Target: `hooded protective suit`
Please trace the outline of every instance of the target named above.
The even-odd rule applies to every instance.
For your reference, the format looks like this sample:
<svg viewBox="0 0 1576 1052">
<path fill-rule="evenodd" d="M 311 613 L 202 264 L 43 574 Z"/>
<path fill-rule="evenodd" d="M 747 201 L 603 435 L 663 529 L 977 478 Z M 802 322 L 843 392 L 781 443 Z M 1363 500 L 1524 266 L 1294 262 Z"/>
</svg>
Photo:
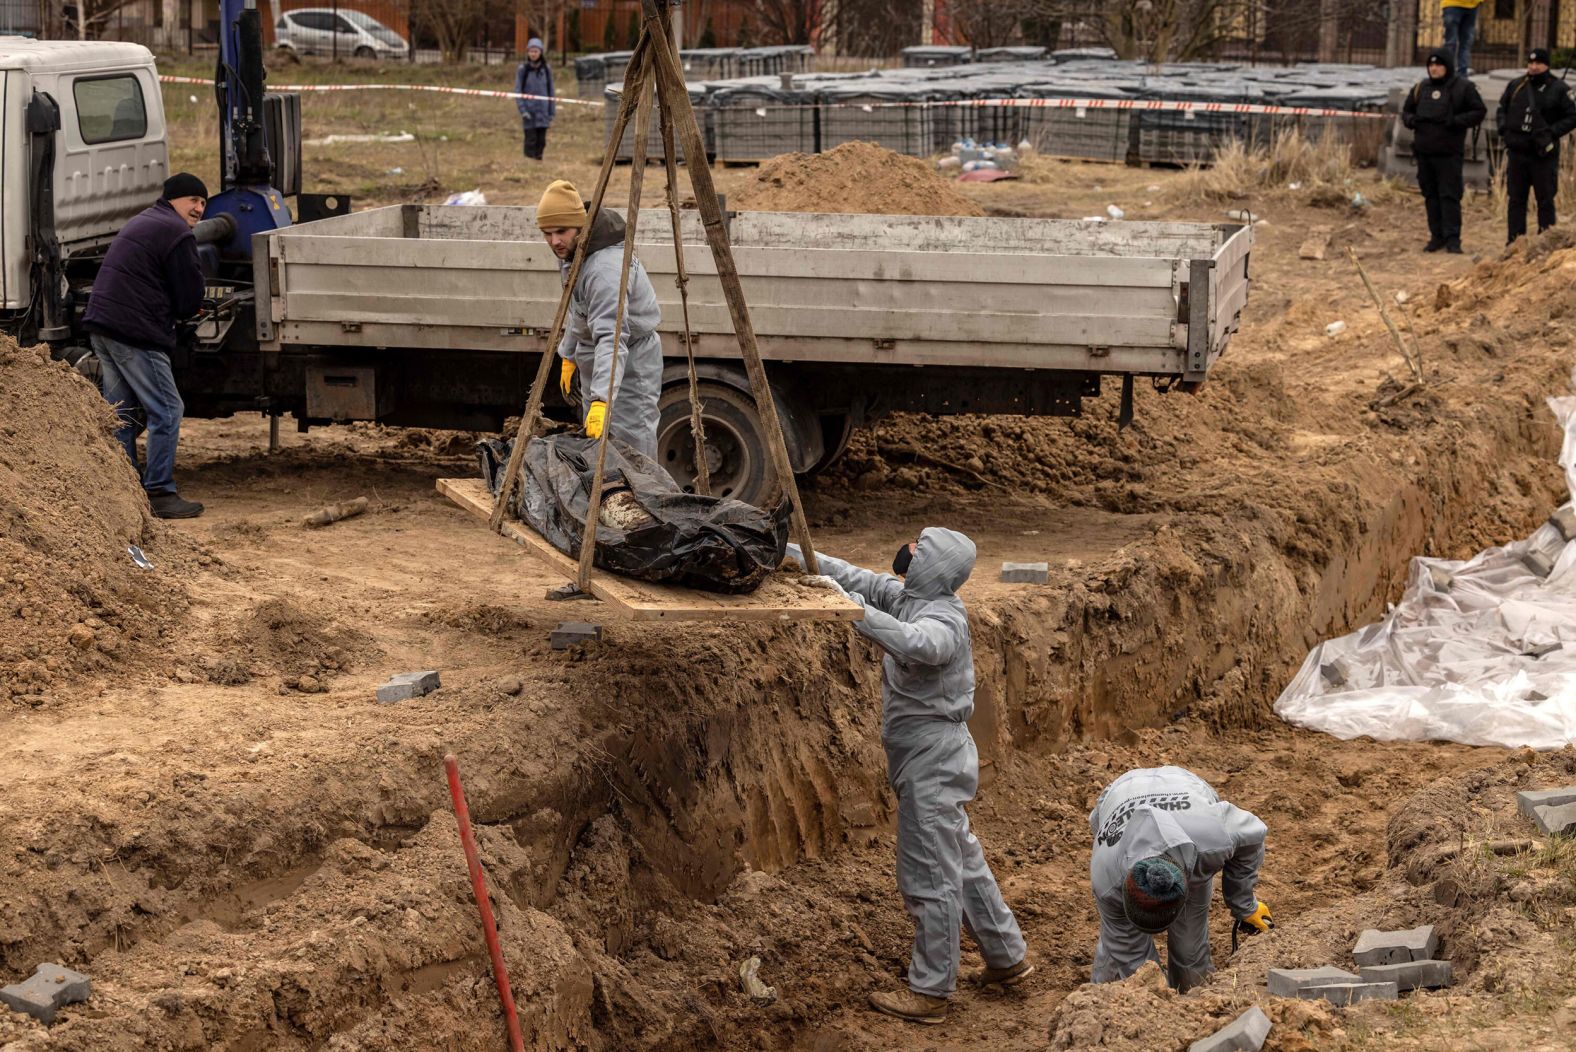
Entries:
<svg viewBox="0 0 1576 1052">
<path fill-rule="evenodd" d="M 657 456 L 656 442 L 663 363 L 661 343 L 656 331 L 662 317 L 654 290 L 638 258 L 631 260 L 623 336 L 615 340 L 619 283 L 622 265 L 625 224 L 621 218 L 606 209 L 600 211 L 588 234 L 587 255 L 574 289 L 558 355 L 575 362 L 581 385 L 580 420 L 584 420 L 594 401 L 611 402 L 610 433 L 654 460 Z M 616 353 L 617 357 L 617 397 L 608 398 Z M 562 278 L 566 281 L 572 262 L 559 260 Z"/>
<path fill-rule="evenodd" d="M 1127 978 L 1147 960 L 1159 961 L 1153 936 L 1138 929 L 1125 915 L 1122 892 L 1130 867 L 1142 859 L 1164 854 L 1179 866 L 1188 882 L 1188 896 L 1180 914 L 1168 930 L 1168 982 L 1182 992 L 1204 980 L 1213 970 L 1208 935 L 1208 916 L 1215 874 L 1222 873 L 1225 902 L 1235 919 L 1252 915 L 1258 903 L 1255 894 L 1267 830 L 1259 818 L 1222 800 L 1204 780 L 1183 768 L 1167 767 L 1127 771 L 1102 792 L 1089 818 L 1094 841 L 1089 873 L 1100 916 L 1100 931 L 1091 980 L 1097 983 Z"/>
<path fill-rule="evenodd" d="M 1003 969 L 1022 961 L 1027 949 L 1016 921 L 1003 900 L 964 810 L 978 786 L 978 754 L 965 722 L 973 712 L 974 672 L 966 608 L 955 593 L 970 576 L 975 558 L 975 545 L 961 533 L 933 527 L 922 532 L 906 579 L 875 573 L 818 553 L 819 567 L 865 608 L 864 619 L 852 625 L 884 650 L 882 738 L 888 761 L 889 781 L 898 798 L 897 871 L 899 888 L 916 928 L 909 972 L 909 987 L 916 993 L 945 998 L 955 990 L 959 964 L 961 924 L 967 924 L 989 966 Z M 788 545 L 789 557 L 803 561 L 798 546 Z"/>
</svg>

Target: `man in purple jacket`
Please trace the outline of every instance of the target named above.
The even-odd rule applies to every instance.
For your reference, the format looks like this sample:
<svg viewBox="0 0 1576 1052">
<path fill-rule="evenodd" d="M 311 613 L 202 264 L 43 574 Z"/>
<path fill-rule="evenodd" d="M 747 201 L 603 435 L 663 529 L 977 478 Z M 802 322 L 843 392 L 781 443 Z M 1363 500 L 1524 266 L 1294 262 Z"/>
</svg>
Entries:
<svg viewBox="0 0 1576 1052">
<path fill-rule="evenodd" d="M 165 182 L 161 199 L 129 221 L 112 242 L 94 283 L 83 321 L 102 367 L 101 389 L 106 399 L 115 406 L 122 422 L 117 434 L 134 466 L 138 465 L 136 408 L 144 409 L 147 418 L 146 465 L 140 473 L 154 515 L 161 518 L 194 518 L 202 513 L 204 505 L 179 497 L 174 480 L 176 449 L 184 406 L 173 376 L 169 354 L 176 346 L 176 323 L 198 313 L 206 289 L 192 230 L 203 216 L 208 195 L 205 185 L 194 175 L 179 172 Z"/>
</svg>

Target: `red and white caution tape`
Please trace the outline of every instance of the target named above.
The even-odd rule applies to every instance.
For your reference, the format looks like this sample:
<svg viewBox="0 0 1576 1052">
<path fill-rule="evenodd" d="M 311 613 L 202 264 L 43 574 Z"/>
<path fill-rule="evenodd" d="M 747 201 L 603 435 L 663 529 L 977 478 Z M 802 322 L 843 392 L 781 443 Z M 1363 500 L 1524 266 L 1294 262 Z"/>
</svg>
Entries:
<svg viewBox="0 0 1576 1052">
<path fill-rule="evenodd" d="M 483 89 L 449 87 L 440 85 L 403 84 L 282 85 L 269 84 L 269 90 L 289 92 L 406 91 L 459 95 L 488 98 L 542 100 L 565 104 L 601 107 L 605 104 L 597 101 Z M 212 79 L 161 75 L 159 79 L 164 83 L 212 85 Z"/>
<path fill-rule="evenodd" d="M 989 98 L 983 99 L 870 102 L 818 103 L 821 107 L 870 111 L 877 109 L 931 107 L 983 107 L 1072 109 L 1080 112 L 1099 109 L 1182 112 L 1188 113 L 1368 119 L 1386 119 L 1390 116 L 1384 112 L 1311 107 L 1153 99 L 1042 98 Z M 341 84 L 337 85 L 270 85 L 274 90 L 294 92 L 407 91 L 517 100 L 522 99 L 551 101 L 568 105 L 603 107 L 602 101 L 481 89 L 419 84 Z M 212 85 L 208 79 L 164 75 L 159 80 L 168 83 Z M 752 108 L 759 112 L 768 109 L 798 109 L 794 104 L 769 104 Z"/>
</svg>

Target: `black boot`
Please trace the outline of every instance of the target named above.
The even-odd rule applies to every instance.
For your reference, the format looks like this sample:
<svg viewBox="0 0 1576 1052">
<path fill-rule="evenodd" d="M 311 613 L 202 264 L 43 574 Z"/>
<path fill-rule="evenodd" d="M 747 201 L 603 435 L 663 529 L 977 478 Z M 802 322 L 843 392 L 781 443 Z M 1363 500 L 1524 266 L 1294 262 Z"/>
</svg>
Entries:
<svg viewBox="0 0 1576 1052">
<path fill-rule="evenodd" d="M 1445 251 L 1450 254 L 1463 254 L 1463 249 L 1459 240 L 1453 240 L 1445 244 Z"/>
<path fill-rule="evenodd" d="M 163 519 L 185 519 L 199 517 L 204 511 L 203 504 L 183 499 L 174 491 L 160 493 L 149 493 L 149 499 L 154 516 Z"/>
<path fill-rule="evenodd" d="M 1423 251 L 1430 253 L 1437 252 L 1446 247 L 1445 240 L 1433 236 L 1424 247 Z"/>
</svg>

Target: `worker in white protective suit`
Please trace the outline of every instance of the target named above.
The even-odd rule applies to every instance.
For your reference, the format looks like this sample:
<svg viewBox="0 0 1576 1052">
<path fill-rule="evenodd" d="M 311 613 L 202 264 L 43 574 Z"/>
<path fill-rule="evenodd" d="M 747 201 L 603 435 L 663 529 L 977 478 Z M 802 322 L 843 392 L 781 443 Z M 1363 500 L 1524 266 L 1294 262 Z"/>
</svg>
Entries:
<svg viewBox="0 0 1576 1052">
<path fill-rule="evenodd" d="M 1168 984 L 1182 992 L 1204 981 L 1213 971 L 1207 922 L 1216 874 L 1221 874 L 1224 898 L 1240 934 L 1254 934 L 1274 928 L 1269 908 L 1256 898 L 1256 887 L 1265 852 L 1266 825 L 1254 815 L 1222 800 L 1202 778 L 1180 767 L 1129 770 L 1103 791 L 1089 817 L 1094 843 L 1089 870 L 1101 921 L 1092 972 L 1093 983 L 1123 980 L 1149 961 L 1160 962 L 1153 935 L 1166 931 Z"/>
<path fill-rule="evenodd" d="M 638 258 L 631 259 L 623 330 L 615 334 L 625 238 L 625 221 L 607 209 L 600 210 L 595 223 L 587 230 L 587 211 L 578 191 L 566 180 L 551 182 L 537 206 L 536 221 L 559 262 L 562 280 L 566 282 L 580 237 L 587 237 L 586 256 L 574 288 L 559 348 L 561 394 L 572 403 L 575 374 L 580 373 L 580 416 L 587 436 L 600 438 L 605 427 L 611 427 L 611 435 L 655 460 L 663 363 L 661 343 L 657 331 L 661 316 L 654 289 Z M 616 394 L 612 392 L 616 360 Z"/>
<path fill-rule="evenodd" d="M 964 534 L 932 526 L 898 551 L 891 575 L 872 572 L 818 553 L 819 568 L 865 610 L 853 628 L 884 649 L 882 741 L 887 755 L 889 779 L 898 799 L 897 874 L 899 888 L 916 928 L 908 975 L 909 990 L 871 993 L 871 1006 L 885 1013 L 921 1023 L 942 1023 L 959 976 L 960 926 L 967 926 L 980 948 L 986 965 L 965 978 L 975 982 L 1011 985 L 1033 972 L 1019 926 L 1001 895 L 964 810 L 978 786 L 978 753 L 965 721 L 972 715 L 975 680 L 968 615 L 957 593 L 974 568 L 975 546 Z M 802 563 L 800 548 L 789 544 L 788 556 Z"/>
</svg>

